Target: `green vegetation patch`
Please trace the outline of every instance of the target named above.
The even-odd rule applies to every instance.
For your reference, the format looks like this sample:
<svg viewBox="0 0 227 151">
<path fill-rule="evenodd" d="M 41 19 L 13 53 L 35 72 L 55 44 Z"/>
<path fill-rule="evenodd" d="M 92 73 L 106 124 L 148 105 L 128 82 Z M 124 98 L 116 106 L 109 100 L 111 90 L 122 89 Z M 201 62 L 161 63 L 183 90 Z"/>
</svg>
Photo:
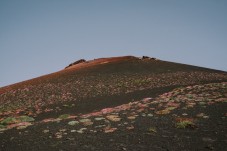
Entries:
<svg viewBox="0 0 227 151">
<path fill-rule="evenodd" d="M 5 125 L 1 125 L 0 123 L 0 129 L 5 129 L 7 127 Z"/>
<path fill-rule="evenodd" d="M 60 119 L 66 119 L 71 115 L 67 114 L 63 114 L 58 117 Z"/>
<path fill-rule="evenodd" d="M 184 129 L 187 128 L 195 128 L 195 124 L 191 121 L 185 120 L 186 121 L 181 121 L 176 124 L 176 128 Z"/>
<path fill-rule="evenodd" d="M 146 79 L 136 79 L 132 82 L 134 82 L 134 84 L 144 84 L 148 82 Z"/>
<path fill-rule="evenodd" d="M 27 116 L 22 116 L 18 117 L 18 121 L 19 120 L 22 122 L 30 122 L 35 121 L 35 119 L 31 117 Z"/>
<path fill-rule="evenodd" d="M 16 118 L 12 117 L 7 117 L 7 118 L 1 121 L 0 124 L 3 125 L 7 125 L 17 123 L 18 121 Z"/>
<path fill-rule="evenodd" d="M 175 107 L 169 107 L 165 109 L 171 111 L 177 108 Z"/>
<path fill-rule="evenodd" d="M 157 133 L 157 129 L 154 127 L 150 127 L 148 130 L 148 132 L 153 133 Z"/>
<path fill-rule="evenodd" d="M 27 116 L 21 116 L 17 117 L 8 117 L 4 119 L 0 122 L 0 125 L 7 125 L 23 122 L 30 122 L 35 121 L 35 119 L 31 117 Z"/>
</svg>

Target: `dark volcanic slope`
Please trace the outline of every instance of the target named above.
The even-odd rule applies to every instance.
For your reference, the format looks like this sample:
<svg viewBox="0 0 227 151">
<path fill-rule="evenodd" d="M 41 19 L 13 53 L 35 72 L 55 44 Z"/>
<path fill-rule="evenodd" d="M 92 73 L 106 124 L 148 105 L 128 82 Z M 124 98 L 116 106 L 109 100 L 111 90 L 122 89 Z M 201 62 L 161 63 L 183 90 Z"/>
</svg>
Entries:
<svg viewBox="0 0 227 151">
<path fill-rule="evenodd" d="M 164 87 L 186 85 L 215 81 L 222 81 L 226 79 L 226 73 L 208 69 L 185 65 L 162 61 L 159 61 L 151 59 L 143 59 L 143 60 L 133 57 L 122 57 L 114 59 L 102 59 L 96 63 L 96 60 L 89 65 L 68 69 L 45 76 L 20 83 L 0 89 L 1 95 L 0 102 L 1 104 L 0 111 L 10 111 L 14 112 L 20 105 L 21 109 L 36 106 L 40 110 L 39 108 L 47 105 L 52 104 L 72 101 L 77 102 L 83 99 L 122 94 L 127 94 L 136 91 Z"/>
<path fill-rule="evenodd" d="M 3 140 L 0 145 L 0 150 L 14 150 L 16 146 L 20 150 L 106 150 L 111 146 L 112 150 L 189 150 L 192 146 L 192 150 L 215 149 L 222 150 L 222 144 L 226 143 L 226 136 L 209 133 L 210 128 L 215 129 L 218 133 L 225 132 L 223 123 L 225 119 L 224 107 L 226 107 L 226 87 L 227 73 L 220 71 L 180 64 L 162 61 L 151 58 L 140 59 L 135 57 L 127 56 L 128 57 L 105 58 L 80 63 L 69 67 L 61 71 L 48 75 L 5 87 L 0 89 L 0 132 L 0 139 Z M 199 125 L 206 125 L 206 122 L 219 122 L 219 128 L 212 124 L 204 129 L 198 129 Z M 177 122 L 182 122 L 193 130 L 181 130 Z M 198 137 L 202 141 L 199 147 L 195 146 L 194 137 Z M 196 116 L 206 119 L 211 119 L 206 121 L 194 119 Z M 198 85 L 188 90 L 188 85 Z M 162 96 L 165 96 L 164 102 L 159 102 Z M 186 105 L 186 108 L 182 107 L 186 104 L 192 105 L 191 109 Z M 215 114 L 209 116 L 205 114 L 210 112 Z M 205 129 L 208 132 L 206 136 L 201 136 L 205 133 Z M 158 100 L 155 104 L 151 104 L 154 100 Z M 148 98 L 143 104 L 143 98 Z M 206 101 L 210 99 L 209 107 Z M 171 142 L 177 147 L 171 147 Z M 167 96 L 164 95 L 165 92 L 169 92 Z M 149 143 L 150 139 L 155 142 Z M 84 115 L 89 113 L 89 117 Z M 34 145 L 30 140 L 34 140 Z M 174 88 L 180 88 L 173 91 Z"/>
</svg>

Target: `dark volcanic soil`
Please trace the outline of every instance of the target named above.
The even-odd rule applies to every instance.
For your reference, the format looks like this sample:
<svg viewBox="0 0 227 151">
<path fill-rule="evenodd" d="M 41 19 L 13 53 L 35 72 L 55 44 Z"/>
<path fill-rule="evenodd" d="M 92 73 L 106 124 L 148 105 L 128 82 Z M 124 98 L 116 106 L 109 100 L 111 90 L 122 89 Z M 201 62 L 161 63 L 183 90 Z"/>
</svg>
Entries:
<svg viewBox="0 0 227 151">
<path fill-rule="evenodd" d="M 185 150 L 226 150 L 227 144 L 227 74 L 224 72 L 186 65 L 173 63 L 151 59 L 140 59 L 133 57 L 122 57 L 124 58 L 104 59 L 89 62 L 81 67 L 71 67 L 65 70 L 45 76 L 20 83 L 0 89 L 0 150 L 30 150 L 98 150 Z"/>
</svg>

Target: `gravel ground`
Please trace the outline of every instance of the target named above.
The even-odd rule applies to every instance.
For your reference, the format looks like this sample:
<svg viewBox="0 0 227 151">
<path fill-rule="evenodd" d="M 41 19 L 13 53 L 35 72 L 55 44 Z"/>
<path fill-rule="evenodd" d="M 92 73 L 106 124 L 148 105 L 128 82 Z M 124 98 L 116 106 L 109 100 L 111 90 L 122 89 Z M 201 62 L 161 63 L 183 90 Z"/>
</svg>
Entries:
<svg viewBox="0 0 227 151">
<path fill-rule="evenodd" d="M 133 58 L 132 59 L 89 67 L 76 70 L 66 70 L 0 89 L 0 137 L 1 141 L 0 146 L 0 150 L 77 150 L 171 150 L 225 150 L 227 147 L 227 79 L 227 74 L 224 72 L 191 66 L 161 61 L 146 59 L 142 60 Z"/>
</svg>

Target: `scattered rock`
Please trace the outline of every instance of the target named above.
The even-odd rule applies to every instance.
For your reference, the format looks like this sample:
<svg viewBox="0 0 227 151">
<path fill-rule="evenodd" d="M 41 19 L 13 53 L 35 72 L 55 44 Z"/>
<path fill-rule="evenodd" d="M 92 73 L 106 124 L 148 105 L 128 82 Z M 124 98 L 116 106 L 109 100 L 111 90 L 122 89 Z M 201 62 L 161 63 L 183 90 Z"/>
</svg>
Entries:
<svg viewBox="0 0 227 151">
<path fill-rule="evenodd" d="M 55 137 L 59 139 L 62 138 L 62 133 L 58 132 L 56 134 L 55 132 Z"/>
<path fill-rule="evenodd" d="M 146 117 L 146 114 L 144 113 L 140 116 L 145 117 Z"/>
<path fill-rule="evenodd" d="M 150 59 L 150 57 L 146 56 L 142 56 L 142 59 Z"/>
<path fill-rule="evenodd" d="M 95 128 L 101 128 L 107 126 L 105 125 L 99 125 L 95 126 Z"/>
<path fill-rule="evenodd" d="M 90 132 L 96 133 L 98 131 L 94 130 L 90 130 Z"/>
<path fill-rule="evenodd" d="M 78 131 L 77 130 L 72 130 L 69 132 L 73 133 Z"/>
<path fill-rule="evenodd" d="M 184 116 L 185 116 L 189 115 L 186 113 L 181 114 Z"/>
<path fill-rule="evenodd" d="M 147 114 L 148 117 L 153 117 L 155 115 L 151 114 Z"/>
<path fill-rule="evenodd" d="M 129 130 L 130 130 L 134 129 L 134 126 L 132 125 L 125 128 Z"/>
<path fill-rule="evenodd" d="M 49 130 L 43 130 L 43 133 L 49 133 Z"/>
<path fill-rule="evenodd" d="M 87 128 L 82 128 L 77 131 L 77 132 L 81 134 L 84 133 L 85 130 L 87 130 Z"/>
<path fill-rule="evenodd" d="M 77 121 L 69 121 L 68 124 L 69 125 L 73 126 L 79 124 L 79 122 Z"/>
<path fill-rule="evenodd" d="M 159 60 L 157 58 L 146 56 L 142 56 L 141 60 L 142 58 L 142 60 L 146 59 L 155 60 Z"/>
<path fill-rule="evenodd" d="M 80 121 L 84 126 L 88 126 L 93 124 L 93 122 L 89 119 L 81 119 Z"/>
<path fill-rule="evenodd" d="M 202 117 L 206 114 L 202 113 L 200 113 L 195 116 L 197 117 Z"/>
<path fill-rule="evenodd" d="M 107 133 L 111 133 L 117 130 L 117 128 L 113 128 L 108 127 L 104 128 L 104 132 Z"/>
<path fill-rule="evenodd" d="M 97 121 L 105 120 L 105 118 L 103 117 L 98 117 L 94 119 Z"/>
<path fill-rule="evenodd" d="M 20 129 L 24 129 L 28 127 L 26 126 L 19 126 L 17 127 L 18 131 Z"/>
<path fill-rule="evenodd" d="M 117 115 L 110 115 L 106 116 L 107 119 L 113 122 L 117 122 L 121 120 L 121 118 Z"/>
<path fill-rule="evenodd" d="M 136 116 L 131 116 L 127 117 L 128 119 L 132 120 L 136 119 Z"/>
<path fill-rule="evenodd" d="M 67 129 L 61 129 L 58 131 L 63 132 L 67 131 Z"/>
<path fill-rule="evenodd" d="M 61 137 L 62 139 L 62 135 L 56 135 L 56 138 L 60 139 Z"/>
<path fill-rule="evenodd" d="M 157 111 L 154 113 L 161 115 L 169 114 L 170 112 L 171 111 L 166 109 L 164 110 Z"/>
</svg>

